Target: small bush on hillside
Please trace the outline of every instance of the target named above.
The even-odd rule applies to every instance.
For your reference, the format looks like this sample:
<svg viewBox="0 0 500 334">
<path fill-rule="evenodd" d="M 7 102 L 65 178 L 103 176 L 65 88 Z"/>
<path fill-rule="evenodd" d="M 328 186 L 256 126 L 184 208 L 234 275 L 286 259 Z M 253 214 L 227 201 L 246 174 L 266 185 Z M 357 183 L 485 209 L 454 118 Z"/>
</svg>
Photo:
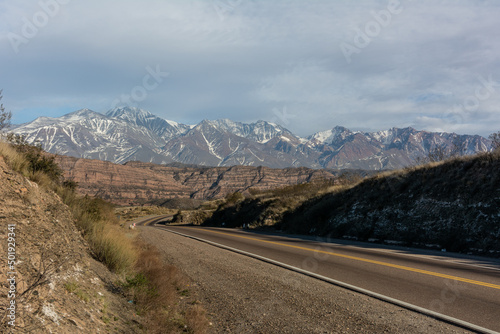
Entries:
<svg viewBox="0 0 500 334">
<path fill-rule="evenodd" d="M 261 199 L 246 199 L 246 200 L 230 205 L 225 203 L 220 205 L 218 209 L 213 214 L 211 217 L 204 221 L 203 225 L 210 226 L 239 227 L 245 225 L 258 225 L 263 224 L 264 213 L 268 206 L 271 202 L 264 203 Z"/>
<path fill-rule="evenodd" d="M 0 131 L 10 126 L 10 121 L 12 116 L 11 112 L 6 112 L 4 107 L 3 104 L 0 104 Z M 2 90 L 0 90 L 0 102 L 2 99 Z"/>
<path fill-rule="evenodd" d="M 179 209 L 176 214 L 175 213 L 172 219 L 172 223 L 182 223 L 184 219 L 183 217 L 183 213 L 182 210 Z"/>
<path fill-rule="evenodd" d="M 200 225 L 204 223 L 207 219 L 211 217 L 212 213 L 209 211 L 196 210 L 194 211 L 189 211 L 191 212 L 187 213 L 187 217 L 186 220 L 191 224 L 196 225 Z"/>
<path fill-rule="evenodd" d="M 494 151 L 499 151 L 500 149 L 500 130 L 499 132 L 491 134 L 489 137 L 489 138 L 492 142 L 492 147 Z"/>
<path fill-rule="evenodd" d="M 27 162 L 27 170 L 30 174 L 31 177 L 41 173 L 45 174 L 50 180 L 56 184 L 60 184 L 63 173 L 63 171 L 55 161 L 55 157 L 47 155 L 39 144 L 35 145 L 28 143 L 25 136 L 9 133 L 6 137 L 7 141 L 13 146 L 15 150 L 22 154 Z"/>
<path fill-rule="evenodd" d="M 29 175 L 28 170 L 28 162 L 25 157 L 21 154 L 11 145 L 5 142 L 0 142 L 0 156 L 4 157 L 5 161 L 9 165 L 11 169 L 17 172 L 26 177 L 30 176 Z"/>
<path fill-rule="evenodd" d="M 245 197 L 242 193 L 238 192 L 233 192 L 235 193 L 228 194 L 225 199 L 226 203 L 229 205 L 236 204 L 236 203 L 245 199 Z"/>
</svg>

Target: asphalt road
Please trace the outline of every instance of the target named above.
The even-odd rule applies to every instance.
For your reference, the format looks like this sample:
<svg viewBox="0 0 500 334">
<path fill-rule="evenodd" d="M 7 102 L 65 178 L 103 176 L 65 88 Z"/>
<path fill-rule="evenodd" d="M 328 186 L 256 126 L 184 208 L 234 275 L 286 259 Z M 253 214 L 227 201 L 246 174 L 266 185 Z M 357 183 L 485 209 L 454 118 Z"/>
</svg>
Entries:
<svg viewBox="0 0 500 334">
<path fill-rule="evenodd" d="M 275 235 L 232 229 L 209 228 L 182 226 L 163 226 L 157 227 L 210 241 L 277 261 L 392 298 L 483 327 L 500 333 L 500 262 L 486 259 L 471 258 L 443 253 L 348 242 L 336 240 L 329 242 L 320 242 L 292 236 Z M 161 217 L 144 220 L 143 225 L 153 225 L 161 220 Z"/>
</svg>

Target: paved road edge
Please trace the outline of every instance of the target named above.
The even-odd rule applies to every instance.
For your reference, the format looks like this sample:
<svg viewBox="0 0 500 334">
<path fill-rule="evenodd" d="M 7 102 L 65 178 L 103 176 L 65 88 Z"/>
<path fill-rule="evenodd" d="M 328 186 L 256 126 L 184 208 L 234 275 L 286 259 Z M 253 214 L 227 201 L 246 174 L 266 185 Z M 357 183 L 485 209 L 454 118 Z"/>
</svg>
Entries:
<svg viewBox="0 0 500 334">
<path fill-rule="evenodd" d="M 272 264 L 286 269 L 306 275 L 329 283 L 338 286 L 393 304 L 404 308 L 413 311 L 426 315 L 471 331 L 488 334 L 500 334 L 498 332 L 455 318 L 439 313 L 396 299 L 368 290 L 340 281 L 336 280 L 277 261 L 255 254 L 247 252 L 234 248 L 197 237 L 185 234 L 168 229 L 168 227 L 158 226 L 150 225 L 151 226 L 185 237 L 209 244 L 213 246 L 254 258 L 258 260 Z"/>
</svg>

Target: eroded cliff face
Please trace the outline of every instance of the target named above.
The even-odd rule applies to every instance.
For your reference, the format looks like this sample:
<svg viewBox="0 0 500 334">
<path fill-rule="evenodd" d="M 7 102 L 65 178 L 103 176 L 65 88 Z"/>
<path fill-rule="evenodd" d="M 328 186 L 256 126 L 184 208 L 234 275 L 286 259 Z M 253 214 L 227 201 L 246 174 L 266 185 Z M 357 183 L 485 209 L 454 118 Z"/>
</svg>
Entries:
<svg viewBox="0 0 500 334">
<path fill-rule="evenodd" d="M 57 161 L 65 172 L 65 177 L 78 182 L 80 193 L 92 196 L 98 196 L 119 205 L 139 205 L 164 199 L 179 198 L 214 199 L 223 197 L 230 193 L 237 191 L 245 192 L 250 189 L 265 190 L 278 187 L 297 184 L 320 179 L 331 179 L 336 176 L 328 171 L 305 168 L 297 168 L 275 169 L 264 167 L 236 166 L 230 167 L 197 168 L 193 167 L 174 167 L 138 162 L 128 162 L 125 166 L 97 160 L 80 159 L 64 156 L 58 156 Z"/>
<path fill-rule="evenodd" d="M 173 198 L 177 197 L 188 198 L 192 191 L 169 175 L 161 174 L 150 170 L 124 165 L 120 165 L 98 160 L 81 159 L 63 156 L 58 156 L 57 161 L 64 171 L 66 178 L 77 182 L 79 192 L 84 195 L 97 196 L 119 205 L 142 204 L 160 198 Z"/>
</svg>

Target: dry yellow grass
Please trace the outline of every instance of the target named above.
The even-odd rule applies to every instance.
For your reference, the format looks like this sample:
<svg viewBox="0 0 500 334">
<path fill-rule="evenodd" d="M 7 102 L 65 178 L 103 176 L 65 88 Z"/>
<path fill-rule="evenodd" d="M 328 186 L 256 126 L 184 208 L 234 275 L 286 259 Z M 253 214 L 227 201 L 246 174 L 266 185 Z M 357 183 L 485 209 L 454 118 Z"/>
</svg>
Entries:
<svg viewBox="0 0 500 334">
<path fill-rule="evenodd" d="M 18 172 L 24 176 L 28 177 L 28 163 L 27 159 L 8 143 L 0 141 L 0 155 L 4 157 L 7 163 L 14 171 Z"/>
<path fill-rule="evenodd" d="M 46 174 L 42 171 L 38 171 L 34 172 L 29 172 L 28 177 L 30 180 L 35 182 L 40 186 L 46 189 L 54 189 L 54 183 L 52 179 Z"/>
<path fill-rule="evenodd" d="M 137 258 L 137 253 L 130 241 L 125 235 L 125 234 L 116 227 L 106 224 L 101 228 L 97 228 L 92 231 L 88 239 L 95 255 L 99 260 L 103 262 L 112 270 L 118 273 L 122 273 L 130 269 L 136 260 Z"/>
</svg>

